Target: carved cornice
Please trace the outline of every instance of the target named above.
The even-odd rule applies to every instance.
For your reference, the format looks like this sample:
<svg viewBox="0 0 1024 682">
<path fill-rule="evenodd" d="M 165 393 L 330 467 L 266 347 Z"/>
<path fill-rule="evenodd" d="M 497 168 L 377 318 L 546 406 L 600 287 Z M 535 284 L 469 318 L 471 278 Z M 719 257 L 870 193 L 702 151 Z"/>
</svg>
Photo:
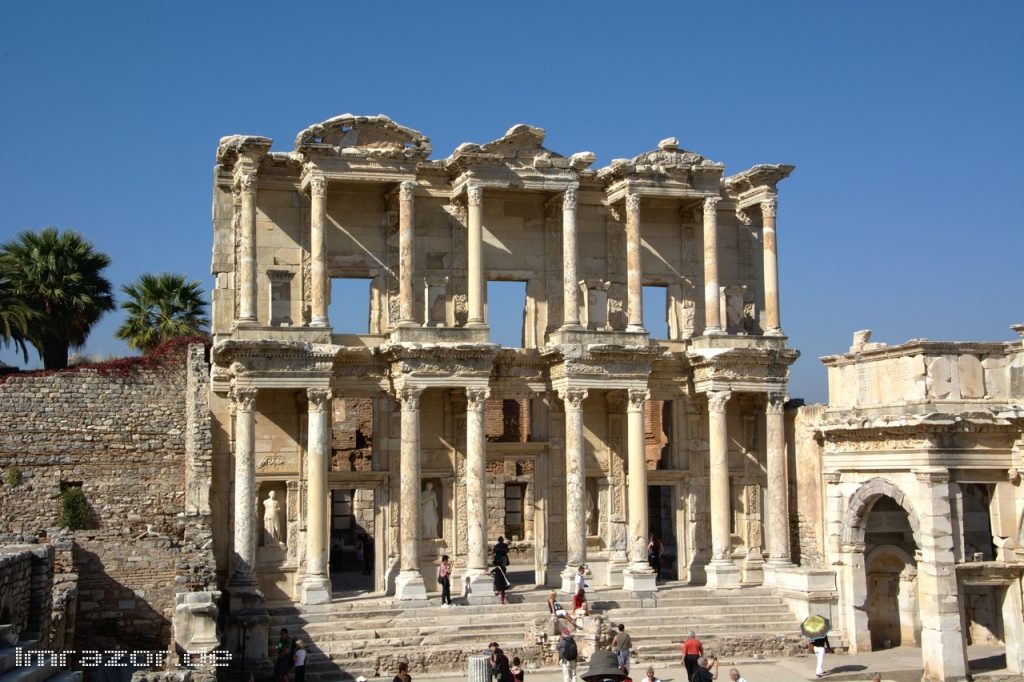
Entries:
<svg viewBox="0 0 1024 682">
<path fill-rule="evenodd" d="M 334 346 L 294 341 L 276 341 L 270 340 L 254 341 L 226 340 L 215 345 L 212 353 L 214 364 L 224 367 L 230 367 L 232 375 L 236 377 L 246 377 L 271 376 L 283 373 L 311 373 L 330 374 L 340 347 Z"/>
<path fill-rule="evenodd" d="M 233 135 L 221 138 L 216 155 L 216 162 L 225 170 L 232 170 L 236 165 L 245 166 L 252 170 L 257 168 L 272 146 L 272 140 L 268 137 L 241 135 Z"/>
<path fill-rule="evenodd" d="M 948 483 L 950 479 L 950 473 L 947 467 L 935 467 L 924 469 L 913 469 L 912 472 L 917 480 L 923 483 L 935 484 Z"/>
<path fill-rule="evenodd" d="M 390 372 L 393 378 L 403 377 L 440 378 L 458 382 L 459 377 L 489 377 L 492 371 L 493 361 L 500 346 L 489 344 L 463 344 L 447 346 L 440 345 L 396 344 L 382 346 L 379 352 L 381 356 L 390 366 Z"/>
<path fill-rule="evenodd" d="M 788 368 L 799 356 L 799 351 L 792 349 L 733 348 L 723 352 L 707 355 L 692 351 L 687 353 L 693 368 L 695 382 L 718 380 L 725 381 L 776 382 L 785 381 L 788 377 Z"/>
<path fill-rule="evenodd" d="M 726 177 L 722 181 L 723 186 L 736 193 L 740 194 L 761 188 L 774 192 L 778 182 L 790 175 L 796 166 L 785 164 L 758 164 L 746 170 L 731 176 Z"/>
</svg>

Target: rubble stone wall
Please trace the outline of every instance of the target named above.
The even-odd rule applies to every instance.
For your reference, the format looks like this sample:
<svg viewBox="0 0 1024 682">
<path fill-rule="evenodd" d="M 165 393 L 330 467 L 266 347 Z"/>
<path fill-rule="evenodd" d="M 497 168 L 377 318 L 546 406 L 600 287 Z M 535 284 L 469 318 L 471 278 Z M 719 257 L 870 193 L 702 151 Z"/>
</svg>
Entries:
<svg viewBox="0 0 1024 682">
<path fill-rule="evenodd" d="M 0 625 L 12 625 L 14 633 L 21 639 L 35 639 L 44 647 L 49 643 L 49 625 L 51 610 L 51 595 L 54 571 L 54 549 L 48 545 L 34 546 L 14 546 L 0 547 Z"/>
<path fill-rule="evenodd" d="M 187 417 L 187 368 L 185 348 L 176 348 L 158 363 L 115 363 L 100 368 L 11 376 L 0 387 L 0 470 L 16 470 L 21 482 L 0 488 L 0 533 L 31 541 L 55 536 L 61 489 L 69 484 L 80 485 L 88 503 L 86 529 L 75 531 L 70 566 L 61 566 L 62 575 L 78 574 L 76 647 L 103 648 L 113 645 L 165 649 L 169 642 L 178 568 L 188 571 L 197 563 L 203 582 L 212 572 L 193 541 L 183 550 L 183 538 L 209 504 L 198 489 L 190 501 L 192 517 L 178 517 L 186 511 L 186 479 L 203 479 L 209 469 L 210 448 L 208 430 Z M 208 374 L 201 345 L 195 362 Z M 186 469 L 186 451 L 201 453 Z"/>
</svg>

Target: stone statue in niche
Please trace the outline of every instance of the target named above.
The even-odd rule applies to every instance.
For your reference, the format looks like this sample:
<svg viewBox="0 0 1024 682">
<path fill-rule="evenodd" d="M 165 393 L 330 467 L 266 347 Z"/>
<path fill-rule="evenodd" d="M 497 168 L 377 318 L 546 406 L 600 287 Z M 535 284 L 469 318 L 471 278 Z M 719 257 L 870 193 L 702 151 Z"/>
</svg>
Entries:
<svg viewBox="0 0 1024 682">
<path fill-rule="evenodd" d="M 588 535 L 593 536 L 598 535 L 598 509 L 591 491 L 588 490 L 586 494 L 585 521 L 585 525 Z"/>
<path fill-rule="evenodd" d="M 423 539 L 439 538 L 438 528 L 439 524 L 439 509 L 437 495 L 433 488 L 433 483 L 427 482 L 424 489 L 421 494 L 421 529 Z"/>
<path fill-rule="evenodd" d="M 264 508 L 264 546 L 272 546 L 281 545 L 280 506 L 276 498 L 276 492 L 271 490 L 263 502 Z"/>
</svg>

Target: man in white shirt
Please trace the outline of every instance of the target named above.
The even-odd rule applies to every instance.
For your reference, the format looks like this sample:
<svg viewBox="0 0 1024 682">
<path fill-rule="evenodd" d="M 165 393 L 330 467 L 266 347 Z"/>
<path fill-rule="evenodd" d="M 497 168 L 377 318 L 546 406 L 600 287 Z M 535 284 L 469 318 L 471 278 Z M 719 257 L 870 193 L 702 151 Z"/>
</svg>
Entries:
<svg viewBox="0 0 1024 682">
<path fill-rule="evenodd" d="M 648 666 L 646 670 L 646 675 L 642 678 L 640 682 L 662 682 L 660 678 L 656 677 L 652 666 Z"/>
<path fill-rule="evenodd" d="M 575 577 L 575 593 L 577 593 L 582 589 L 586 587 L 585 581 L 585 577 L 586 565 L 579 565 L 577 573 Z"/>
<path fill-rule="evenodd" d="M 731 668 L 729 672 L 730 678 L 733 682 L 746 682 L 745 678 L 741 677 L 739 672 L 737 668 Z"/>
</svg>

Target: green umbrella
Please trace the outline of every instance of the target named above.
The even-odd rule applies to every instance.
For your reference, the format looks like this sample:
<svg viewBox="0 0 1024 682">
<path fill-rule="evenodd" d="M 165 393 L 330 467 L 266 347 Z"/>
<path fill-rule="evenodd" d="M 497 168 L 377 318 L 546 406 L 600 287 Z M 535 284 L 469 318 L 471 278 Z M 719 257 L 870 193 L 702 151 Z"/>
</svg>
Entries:
<svg viewBox="0 0 1024 682">
<path fill-rule="evenodd" d="M 820 615 L 811 615 L 804 620 L 801 625 L 801 633 L 809 639 L 815 639 L 823 637 L 830 631 L 831 627 L 829 619 Z"/>
</svg>

